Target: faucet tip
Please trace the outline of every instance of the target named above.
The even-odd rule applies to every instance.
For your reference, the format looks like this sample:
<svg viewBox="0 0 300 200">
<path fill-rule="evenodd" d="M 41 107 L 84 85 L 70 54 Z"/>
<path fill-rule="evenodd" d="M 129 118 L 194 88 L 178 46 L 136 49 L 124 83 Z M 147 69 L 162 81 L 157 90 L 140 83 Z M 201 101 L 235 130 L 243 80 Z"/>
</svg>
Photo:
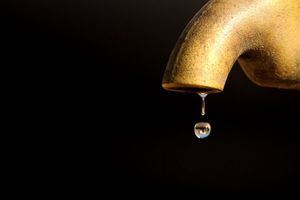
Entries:
<svg viewBox="0 0 300 200">
<path fill-rule="evenodd" d="M 179 83 L 163 83 L 162 86 L 165 90 L 178 92 L 187 93 L 195 93 L 200 94 L 198 93 L 203 93 L 207 94 L 214 93 L 223 92 L 220 89 L 206 86 L 198 85 L 187 84 Z"/>
</svg>

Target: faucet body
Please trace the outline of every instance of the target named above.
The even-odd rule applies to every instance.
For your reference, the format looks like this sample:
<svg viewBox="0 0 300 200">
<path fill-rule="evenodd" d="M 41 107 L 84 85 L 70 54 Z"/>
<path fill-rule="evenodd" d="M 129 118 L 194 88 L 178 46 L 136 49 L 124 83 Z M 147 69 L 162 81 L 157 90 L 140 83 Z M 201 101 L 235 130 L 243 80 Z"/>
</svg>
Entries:
<svg viewBox="0 0 300 200">
<path fill-rule="evenodd" d="M 208 93 L 218 92 L 222 91 L 229 73 L 234 63 L 237 61 L 251 81 L 261 86 L 288 89 L 296 89 L 300 90 L 300 0 L 216 0 L 210 0 L 194 17 L 184 30 L 171 54 L 163 79 L 163 87 L 168 90 L 187 92 Z"/>
</svg>

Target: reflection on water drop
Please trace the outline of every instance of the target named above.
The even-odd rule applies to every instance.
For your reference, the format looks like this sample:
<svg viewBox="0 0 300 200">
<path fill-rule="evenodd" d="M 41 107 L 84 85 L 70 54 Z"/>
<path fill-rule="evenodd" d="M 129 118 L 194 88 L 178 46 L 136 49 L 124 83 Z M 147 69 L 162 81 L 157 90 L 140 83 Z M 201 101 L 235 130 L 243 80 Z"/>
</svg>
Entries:
<svg viewBox="0 0 300 200">
<path fill-rule="evenodd" d="M 209 136 L 211 130 L 211 126 L 210 125 L 208 122 L 199 122 L 195 124 L 194 128 L 195 136 L 196 134 L 197 138 L 202 139 L 207 137 L 208 136 Z"/>
</svg>

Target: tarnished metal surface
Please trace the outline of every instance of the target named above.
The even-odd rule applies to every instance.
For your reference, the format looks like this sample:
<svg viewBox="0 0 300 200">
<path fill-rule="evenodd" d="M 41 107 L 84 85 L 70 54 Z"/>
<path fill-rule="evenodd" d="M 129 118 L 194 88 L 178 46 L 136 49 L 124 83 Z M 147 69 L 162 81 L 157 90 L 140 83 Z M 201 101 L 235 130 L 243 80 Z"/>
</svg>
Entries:
<svg viewBox="0 0 300 200">
<path fill-rule="evenodd" d="M 210 93 L 222 91 L 224 87 L 227 77 L 235 61 L 237 60 L 249 78 L 255 83 L 261 86 L 290 89 L 300 89 L 300 0 L 211 0 L 201 9 L 191 21 L 186 28 L 179 39 L 172 53 L 163 78 L 163 87 L 168 90 L 188 92 L 205 92 Z"/>
</svg>

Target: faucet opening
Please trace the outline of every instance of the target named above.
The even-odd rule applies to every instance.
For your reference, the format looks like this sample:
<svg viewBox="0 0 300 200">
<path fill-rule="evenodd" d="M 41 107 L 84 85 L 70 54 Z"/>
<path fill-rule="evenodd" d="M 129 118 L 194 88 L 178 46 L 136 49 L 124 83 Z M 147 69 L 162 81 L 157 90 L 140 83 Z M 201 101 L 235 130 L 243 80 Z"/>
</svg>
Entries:
<svg viewBox="0 0 300 200">
<path fill-rule="evenodd" d="M 161 86 L 165 89 L 171 91 L 186 93 L 204 93 L 208 94 L 222 92 L 222 90 L 215 88 L 206 86 L 194 85 L 187 84 L 173 83 L 165 83 Z"/>
</svg>

